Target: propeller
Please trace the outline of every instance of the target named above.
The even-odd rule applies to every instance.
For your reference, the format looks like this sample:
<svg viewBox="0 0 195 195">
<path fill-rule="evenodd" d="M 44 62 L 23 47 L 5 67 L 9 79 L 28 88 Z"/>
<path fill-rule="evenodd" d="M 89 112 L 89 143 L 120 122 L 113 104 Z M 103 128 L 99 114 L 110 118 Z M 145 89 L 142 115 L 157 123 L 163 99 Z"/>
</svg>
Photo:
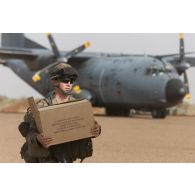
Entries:
<svg viewBox="0 0 195 195">
<path fill-rule="evenodd" d="M 192 66 L 187 62 L 185 55 L 188 54 L 194 54 L 194 52 L 189 52 L 185 53 L 184 40 L 184 36 L 182 32 L 181 34 L 179 34 L 180 43 L 179 44 L 179 53 L 175 54 L 162 55 L 152 56 L 161 59 L 166 58 L 164 59 L 168 58 L 167 61 L 169 61 L 173 64 L 177 71 L 179 75 L 183 75 L 184 83 L 186 87 L 186 92 L 188 97 L 192 96 L 189 93 L 189 83 L 187 75 L 186 70 Z"/>
<path fill-rule="evenodd" d="M 32 78 L 34 82 L 40 81 L 42 77 L 42 75 L 46 73 L 47 74 L 55 67 L 57 63 L 61 62 L 65 62 L 65 63 L 71 58 L 75 56 L 83 51 L 91 45 L 91 43 L 90 42 L 86 42 L 80 46 L 70 51 L 63 55 L 60 52 L 56 44 L 52 35 L 53 34 L 47 33 L 47 36 L 49 40 L 54 56 L 56 59 L 56 61 L 52 64 L 49 65 L 35 73 Z"/>
<path fill-rule="evenodd" d="M 186 62 L 185 57 L 184 39 L 184 35 L 181 33 L 180 35 L 179 33 L 180 45 L 179 60 L 179 64 L 176 66 L 175 66 L 179 74 L 182 75 L 183 73 L 184 82 L 186 89 L 186 93 L 189 94 L 189 83 L 186 71 L 189 67 L 190 69 L 190 64 Z"/>
</svg>

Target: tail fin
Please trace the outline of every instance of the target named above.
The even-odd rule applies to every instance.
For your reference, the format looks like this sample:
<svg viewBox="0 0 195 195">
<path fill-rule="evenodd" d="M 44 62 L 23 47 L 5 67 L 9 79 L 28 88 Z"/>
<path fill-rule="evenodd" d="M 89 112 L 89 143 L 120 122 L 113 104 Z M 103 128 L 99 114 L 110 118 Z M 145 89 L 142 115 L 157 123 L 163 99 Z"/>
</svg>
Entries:
<svg viewBox="0 0 195 195">
<path fill-rule="evenodd" d="M 2 47 L 16 47 L 23 48 L 24 46 L 25 38 L 23 33 L 2 33 L 1 38 L 1 43 Z"/>
<path fill-rule="evenodd" d="M 1 46 L 3 47 L 7 47 L 24 48 L 33 48 L 46 49 L 45 47 L 25 37 L 24 33 L 2 33 L 1 36 Z"/>
</svg>

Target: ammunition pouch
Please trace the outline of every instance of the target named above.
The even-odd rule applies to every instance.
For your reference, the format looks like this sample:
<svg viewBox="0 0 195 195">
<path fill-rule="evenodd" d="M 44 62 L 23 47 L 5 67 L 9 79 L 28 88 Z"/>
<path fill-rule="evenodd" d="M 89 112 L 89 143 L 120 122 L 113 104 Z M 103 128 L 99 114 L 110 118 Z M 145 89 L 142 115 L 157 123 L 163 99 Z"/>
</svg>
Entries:
<svg viewBox="0 0 195 195">
<path fill-rule="evenodd" d="M 46 149 L 40 146 L 30 146 L 29 148 L 29 145 L 26 141 L 21 148 L 20 155 L 21 153 L 21 158 L 24 159 L 25 162 L 30 163 L 34 163 L 39 162 L 40 159 L 43 159 L 50 158 L 49 151 Z"/>
<path fill-rule="evenodd" d="M 21 153 L 21 158 L 24 159 L 25 162 L 28 163 L 37 163 L 38 162 L 37 158 L 35 158 L 29 155 L 28 150 L 28 144 L 26 143 L 25 142 L 21 148 L 20 155 Z"/>
<path fill-rule="evenodd" d="M 36 134 L 32 134 L 31 137 L 30 141 L 25 142 L 21 149 L 21 156 L 27 163 L 29 160 L 34 162 L 33 158 L 44 158 L 49 156 L 49 150 L 45 148 L 42 147 L 37 141 Z M 22 122 L 18 127 L 19 130 L 22 136 L 26 138 L 31 132 L 30 125 L 28 122 Z"/>
<path fill-rule="evenodd" d="M 23 137 L 26 137 L 29 132 L 30 128 L 29 130 L 30 126 L 31 125 L 27 122 L 23 122 L 19 124 L 21 125 L 18 126 L 19 131 Z"/>
</svg>

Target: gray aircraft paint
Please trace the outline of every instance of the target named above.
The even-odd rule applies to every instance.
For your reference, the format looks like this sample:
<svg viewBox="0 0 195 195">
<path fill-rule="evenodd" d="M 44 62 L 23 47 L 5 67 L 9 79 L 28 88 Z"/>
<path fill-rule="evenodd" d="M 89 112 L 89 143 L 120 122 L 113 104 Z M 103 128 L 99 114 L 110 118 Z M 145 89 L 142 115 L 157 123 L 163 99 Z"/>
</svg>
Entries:
<svg viewBox="0 0 195 195">
<path fill-rule="evenodd" d="M 90 51 L 115 52 L 126 53 L 136 53 L 157 54 L 174 53 L 178 52 L 178 34 L 174 33 L 142 33 L 134 34 L 136 33 L 126 34 L 128 33 L 120 34 L 96 34 L 98 33 L 90 34 L 67 34 L 69 33 L 64 34 L 60 33 L 61 34 L 54 34 L 56 41 L 61 49 L 68 50 L 72 48 L 82 42 L 88 40 L 92 42 L 92 46 L 87 50 Z M 10 97 L 14 97 L 29 96 L 29 94 L 40 97 L 40 94 L 39 94 L 22 81 L 8 69 L 4 67 L 0 67 L 0 86 L 2 95 L 4 94 Z M 185 34 L 185 43 L 186 51 L 195 51 L 195 34 L 191 34 L 187 33 L 189 34 Z M 49 48 L 50 48 L 48 41 L 45 36 L 45 34 L 38 34 L 32 33 L 30 34 L 26 34 L 27 36 Z M 195 102 L 195 88 L 193 85 L 195 82 L 193 75 L 195 74 L 195 68 L 190 68 L 187 72 L 189 76 L 190 86 L 191 91 L 192 95 L 192 102 Z M 7 87 L 3 84 L 6 82 L 7 83 Z M 16 94 L 16 88 L 18 89 Z"/>
</svg>

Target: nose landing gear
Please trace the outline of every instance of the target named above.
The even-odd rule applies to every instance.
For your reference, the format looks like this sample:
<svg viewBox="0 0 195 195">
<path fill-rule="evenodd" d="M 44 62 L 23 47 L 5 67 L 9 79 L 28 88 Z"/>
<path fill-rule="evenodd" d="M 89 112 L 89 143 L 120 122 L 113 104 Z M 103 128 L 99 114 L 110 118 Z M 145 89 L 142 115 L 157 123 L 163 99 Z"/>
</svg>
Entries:
<svg viewBox="0 0 195 195">
<path fill-rule="evenodd" d="M 162 119 L 166 118 L 166 117 L 168 113 L 169 112 L 165 109 L 155 109 L 157 110 L 153 110 L 152 113 L 151 112 L 153 118 L 156 119 Z"/>
</svg>

